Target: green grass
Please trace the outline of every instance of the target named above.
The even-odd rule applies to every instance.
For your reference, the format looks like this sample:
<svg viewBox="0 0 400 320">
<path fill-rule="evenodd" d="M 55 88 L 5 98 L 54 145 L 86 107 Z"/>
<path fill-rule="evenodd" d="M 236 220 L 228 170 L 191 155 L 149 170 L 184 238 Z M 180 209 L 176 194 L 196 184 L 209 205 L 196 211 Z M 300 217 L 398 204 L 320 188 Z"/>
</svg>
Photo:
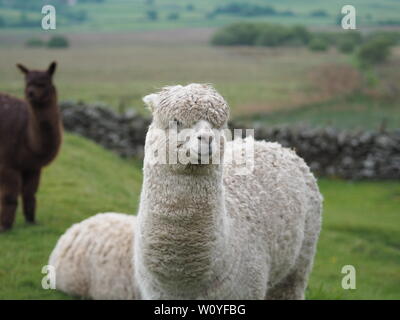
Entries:
<svg viewBox="0 0 400 320">
<path fill-rule="evenodd" d="M 48 257 L 58 238 L 72 224 L 78 222 L 98 212 L 112 211 L 131 213 L 136 212 L 141 183 L 141 170 L 139 165 L 131 161 L 123 160 L 111 153 L 82 138 L 66 134 L 62 151 L 55 163 L 45 170 L 39 194 L 38 226 L 26 226 L 19 211 L 17 222 L 12 232 L 0 235 L 0 299 L 70 299 L 59 291 L 41 289 L 41 267 L 47 263 Z M 318 251 L 307 294 L 309 299 L 400 299 L 400 275 L 399 271 L 400 259 L 400 182 L 348 182 L 337 180 L 320 179 L 319 184 L 325 199 L 322 231 L 318 247 Z M 341 267 L 349 264 L 355 266 L 357 271 L 357 289 L 345 291 L 341 287 Z"/>
<path fill-rule="evenodd" d="M 60 235 L 71 225 L 99 212 L 116 212 L 135 213 L 141 184 L 141 169 L 131 161 L 124 161 L 117 156 L 82 138 L 67 134 L 60 155 L 52 165 L 44 171 L 40 191 L 38 195 L 38 226 L 26 226 L 23 220 L 22 213 L 18 210 L 16 224 L 12 231 L 0 235 L 0 299 L 59 299 L 66 298 L 65 294 L 55 291 L 41 289 L 41 282 L 42 277 L 41 270 L 42 266 L 46 265 L 51 251 Z"/>
<path fill-rule="evenodd" d="M 322 179 L 319 184 L 325 199 L 322 232 L 318 247 L 317 257 L 311 278 L 308 298 L 315 299 L 400 299 L 400 275 L 399 271 L 400 261 L 400 182 L 360 182 L 356 183 Z M 356 290 L 342 290 L 341 285 L 342 276 L 341 270 L 344 265 L 353 265 L 356 269 Z"/>
<path fill-rule="evenodd" d="M 400 128 L 400 100 L 389 101 L 375 100 L 365 96 L 356 94 L 349 97 L 337 98 L 330 101 L 302 106 L 288 110 L 254 114 L 250 116 L 239 118 L 245 122 L 252 121 L 261 123 L 266 126 L 274 126 L 278 125 L 282 126 L 299 126 L 322 127 L 331 126 L 335 128 L 361 130 L 365 129 L 374 130 L 379 130 L 383 126 L 388 129 L 396 129 Z"/>
</svg>

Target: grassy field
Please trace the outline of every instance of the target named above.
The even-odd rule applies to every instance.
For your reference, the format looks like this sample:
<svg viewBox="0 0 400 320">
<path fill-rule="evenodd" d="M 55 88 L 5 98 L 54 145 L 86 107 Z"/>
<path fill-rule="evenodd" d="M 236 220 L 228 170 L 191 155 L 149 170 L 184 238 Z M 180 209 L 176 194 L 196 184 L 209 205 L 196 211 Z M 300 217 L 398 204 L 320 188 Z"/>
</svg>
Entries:
<svg viewBox="0 0 400 320">
<path fill-rule="evenodd" d="M 117 156 L 104 150 L 93 143 L 75 136 L 66 135 L 63 148 L 61 154 L 55 163 L 45 171 L 38 199 L 39 204 L 38 225 L 31 227 L 26 226 L 23 221 L 22 212 L 18 212 L 15 228 L 7 234 L 0 234 L 0 299 L 50 299 L 67 298 L 59 292 L 41 289 L 41 267 L 47 264 L 47 259 L 59 236 L 71 225 L 96 213 L 114 211 L 135 214 L 141 185 L 141 169 L 132 162 L 124 161 Z"/>
<path fill-rule="evenodd" d="M 294 122 L 306 122 L 312 125 L 335 125 L 342 127 L 378 128 L 383 120 L 387 120 L 389 128 L 400 128 L 400 106 L 398 97 L 400 78 L 400 47 L 395 48 L 389 61 L 375 69 L 375 84 L 368 97 L 353 94 L 363 84 L 363 77 L 354 65 L 351 58 L 332 49 L 327 52 L 316 53 L 304 48 L 262 48 L 240 47 L 224 48 L 210 47 L 207 42 L 212 31 L 208 29 L 153 31 L 138 33 L 69 35 L 71 48 L 60 50 L 21 48 L 27 35 L 0 35 L 0 80 L 0 91 L 23 97 L 23 77 L 14 65 L 19 61 L 32 68 L 45 68 L 52 59 L 59 62 L 56 79 L 60 100 L 82 100 L 89 103 L 99 101 L 115 108 L 133 108 L 145 113 L 141 97 L 166 85 L 196 82 L 212 83 L 226 98 L 231 106 L 234 117 L 246 117 L 270 124 L 290 124 Z M 381 93 L 398 95 L 395 100 L 381 99 Z"/>
<path fill-rule="evenodd" d="M 65 299 L 69 297 L 57 291 L 41 289 L 41 267 L 47 264 L 47 259 L 59 236 L 72 224 L 80 221 L 98 212 L 114 211 L 118 212 L 135 213 L 141 185 L 141 169 L 139 165 L 131 161 L 122 160 L 85 139 L 66 134 L 64 145 L 60 156 L 54 164 L 45 171 L 39 195 L 38 226 L 25 226 L 20 210 L 15 228 L 7 234 L 0 234 L 0 299 Z M 323 226 L 315 265 L 307 294 L 308 299 L 400 299 L 400 275 L 399 271 L 400 259 L 400 218 L 399 214 L 400 200 L 400 182 L 361 182 L 353 183 L 336 180 L 321 179 L 319 184 L 325 199 L 324 207 Z M 357 290 L 342 290 L 341 285 L 341 267 L 348 264 L 355 265 L 357 272 Z"/>
<path fill-rule="evenodd" d="M 232 0 L 185 1 L 185 5 L 172 0 L 155 0 L 154 5 L 148 5 L 144 0 L 106 0 L 103 5 L 79 4 L 76 8 L 88 11 L 88 21 L 82 24 L 64 25 L 61 16 L 57 32 L 68 36 L 71 48 L 58 50 L 25 48 L 24 42 L 35 35 L 46 39 L 55 33 L 40 33 L 40 29 L 0 29 L 0 91 L 23 97 L 23 78 L 14 65 L 19 62 L 33 68 L 46 68 L 52 59 L 60 62 L 55 79 L 61 100 L 82 100 L 89 103 L 105 103 L 116 109 L 133 108 L 145 114 L 141 97 L 166 85 L 200 82 L 212 83 L 231 104 L 233 117 L 261 122 L 267 126 L 305 123 L 314 126 L 330 125 L 343 128 L 377 129 L 384 119 L 390 129 L 400 128 L 400 47 L 395 47 L 389 61 L 368 71 L 357 69 L 352 58 L 331 49 L 326 52 L 311 52 L 305 48 L 219 48 L 209 46 L 208 41 L 216 26 L 236 21 L 237 17 L 221 16 L 206 21 L 205 15 L 216 6 Z M 141 185 L 141 168 L 137 162 L 124 160 L 81 138 L 67 134 L 61 155 L 53 165 L 45 171 L 39 195 L 39 225 L 32 227 L 25 226 L 20 211 L 15 228 L 9 233 L 0 235 L 0 299 L 68 299 L 63 293 L 41 289 L 41 270 L 58 238 L 69 226 L 98 212 L 111 211 L 135 213 Z M 307 294 L 308 299 L 400 299 L 400 182 L 350 182 L 322 179 L 318 182 L 325 199 L 323 226 L 317 257 Z M 298 23 L 328 28 L 332 26 L 342 3 L 336 0 L 318 3 L 308 0 L 291 1 L 283 0 L 272 4 L 278 10 L 294 9 L 296 16 L 261 19 L 281 23 Z M 398 19 L 400 1 L 353 0 L 361 26 L 367 19 L 371 25 L 382 19 Z M 357 289 L 348 291 L 341 289 L 341 267 L 350 264 L 357 269 Z M 161 13 L 157 21 L 147 21 L 144 12 L 153 6 Z M 311 18 L 309 13 L 318 9 L 326 10 L 330 15 L 320 18 Z M 18 11 L 0 9 L 0 15 L 18 19 Z M 166 19 L 166 14 L 177 11 L 181 14 L 180 19 L 172 21 Z M 38 13 L 29 13 L 30 18 L 40 18 Z M 186 3 L 196 8 L 188 12 Z M 251 3 L 266 3 L 260 0 L 250 0 Z"/>
<path fill-rule="evenodd" d="M 351 58 L 332 49 L 327 52 L 316 53 L 304 48 L 256 48 L 246 47 L 224 48 L 210 47 L 207 42 L 213 30 L 207 29 L 188 30 L 152 31 L 140 33 L 105 34 L 70 34 L 71 48 L 60 50 L 22 48 L 23 43 L 29 34 L 0 36 L 0 91 L 23 97 L 23 78 L 14 63 L 21 62 L 32 68 L 45 68 L 52 59 L 59 62 L 56 79 L 60 100 L 82 100 L 86 102 L 100 102 L 108 104 L 115 108 L 133 108 L 145 113 L 141 97 L 166 85 L 196 82 L 212 83 L 226 98 L 232 107 L 233 117 L 249 117 L 269 124 L 289 124 L 295 122 L 309 122 L 313 125 L 336 125 L 342 127 L 357 127 L 378 128 L 383 119 L 388 119 L 389 128 L 400 128 L 400 103 L 398 98 L 387 101 L 374 94 L 345 98 L 363 85 L 363 77 L 353 65 Z M 385 91 L 399 92 L 400 74 L 400 48 L 396 47 L 389 62 L 378 67 L 375 76 L 376 88 L 371 88 L 379 93 Z"/>
<path fill-rule="evenodd" d="M 351 96 L 332 100 L 320 103 L 315 103 L 291 109 L 266 113 L 255 113 L 249 116 L 243 116 L 239 118 L 245 122 L 252 123 L 256 122 L 268 126 L 292 125 L 297 126 L 323 127 L 332 126 L 336 128 L 345 129 L 361 130 L 365 129 L 378 130 L 382 128 L 393 129 L 398 129 L 400 124 L 400 103 L 397 101 L 391 101 L 383 102 L 379 100 L 374 100 L 364 96 L 355 94 Z"/>
<path fill-rule="evenodd" d="M 216 27 L 237 21 L 238 16 L 230 15 L 218 15 L 210 18 L 210 14 L 216 7 L 234 2 L 267 5 L 271 6 L 279 12 L 291 10 L 292 15 L 281 15 L 254 17 L 239 17 L 243 20 L 254 21 L 266 21 L 277 23 L 291 24 L 298 23 L 309 25 L 328 26 L 334 26 L 341 9 L 344 4 L 343 1 L 333 0 L 317 3 L 312 0 L 282 0 L 278 2 L 259 0 L 240 1 L 226 0 L 204 0 L 200 1 L 190 0 L 185 1 L 167 0 L 106 0 L 102 3 L 79 3 L 72 8 L 66 9 L 61 7 L 57 8 L 59 14 L 58 21 L 60 32 L 103 31 L 140 30 L 158 30 L 163 29 L 212 26 Z M 358 24 L 362 26 L 373 25 L 386 20 L 398 20 L 398 13 L 400 9 L 400 5 L 397 1 L 389 0 L 380 0 L 378 4 L 375 0 L 353 0 L 351 4 L 356 7 Z M 87 19 L 80 23 L 65 19 L 64 10 L 83 11 L 87 12 Z M 2 17 L 8 22 L 17 22 L 20 18 L 20 12 L 14 9 L 0 8 Z M 39 9 L 26 13 L 29 19 L 38 21 L 37 27 L 39 32 L 41 15 Z M 157 20 L 149 20 L 146 13 L 151 10 L 157 12 Z M 317 10 L 323 10 L 327 15 L 314 17 L 310 14 Z M 169 20 L 168 16 L 172 13 L 176 13 L 180 16 L 175 20 Z M 192 5 L 194 9 L 188 9 L 188 5 Z"/>
<path fill-rule="evenodd" d="M 200 82 L 213 83 L 227 98 L 234 110 L 238 106 L 255 109 L 261 107 L 271 109 L 292 105 L 297 100 L 307 101 L 318 98 L 318 92 L 312 93 L 313 84 L 310 79 L 304 79 L 304 74 L 333 61 L 339 64 L 345 62 L 345 57 L 333 51 L 326 54 L 311 53 L 306 49 L 299 49 L 295 52 L 289 49 L 237 48 L 214 48 L 206 44 L 209 32 L 197 35 L 197 41 L 190 44 L 185 41 L 191 34 L 174 43 L 160 44 L 159 38 L 179 36 L 182 31 L 148 33 L 149 40 L 134 34 L 127 36 L 99 36 L 100 46 L 90 41 L 90 34 L 85 37 L 91 42 L 86 44 L 84 35 L 70 36 L 72 44 L 68 50 L 22 49 L 17 46 L 0 49 L 0 72 L 3 76 L 0 80 L 0 91 L 6 91 L 21 96 L 23 84 L 21 75 L 15 67 L 15 62 L 22 61 L 28 66 L 43 67 L 50 61 L 54 59 L 60 62 L 56 80 L 59 90 L 61 99 L 82 99 L 88 101 L 102 101 L 117 107 L 122 101 L 131 106 L 142 107 L 141 97 L 162 86 L 181 83 Z"/>
</svg>

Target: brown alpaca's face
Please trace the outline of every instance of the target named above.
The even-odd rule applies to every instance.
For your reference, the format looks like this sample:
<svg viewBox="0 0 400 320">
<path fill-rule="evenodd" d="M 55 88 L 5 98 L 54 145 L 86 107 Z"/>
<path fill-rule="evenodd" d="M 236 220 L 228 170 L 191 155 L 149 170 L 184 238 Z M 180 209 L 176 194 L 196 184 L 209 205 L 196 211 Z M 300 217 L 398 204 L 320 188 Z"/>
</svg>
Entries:
<svg viewBox="0 0 400 320">
<path fill-rule="evenodd" d="M 28 69 L 22 65 L 17 65 L 20 70 L 25 74 L 25 80 L 26 84 L 25 89 L 25 95 L 27 100 L 35 105 L 40 105 L 40 103 L 48 100 L 53 94 L 55 89 L 53 85 L 52 78 L 56 68 L 56 64 L 53 62 L 46 71 L 32 71 Z"/>
</svg>

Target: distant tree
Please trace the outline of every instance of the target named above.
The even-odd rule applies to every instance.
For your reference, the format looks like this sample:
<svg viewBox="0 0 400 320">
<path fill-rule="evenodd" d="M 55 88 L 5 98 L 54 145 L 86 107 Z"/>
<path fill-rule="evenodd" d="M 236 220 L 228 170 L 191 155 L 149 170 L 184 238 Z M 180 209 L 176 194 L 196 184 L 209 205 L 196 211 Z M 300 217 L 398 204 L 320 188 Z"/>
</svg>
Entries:
<svg viewBox="0 0 400 320">
<path fill-rule="evenodd" d="M 282 16 L 287 16 L 289 17 L 297 15 L 292 11 L 290 10 L 283 10 L 285 11 L 281 11 L 279 14 Z"/>
<path fill-rule="evenodd" d="M 227 26 L 217 31 L 211 39 L 211 43 L 215 45 L 254 45 L 259 34 L 259 27 L 257 24 L 240 22 L 241 23 L 236 23 Z"/>
<path fill-rule="evenodd" d="M 338 47 L 339 51 L 346 54 L 349 53 L 353 52 L 355 48 L 355 43 L 353 41 L 344 39 L 345 40 L 341 40 L 338 44 Z"/>
<path fill-rule="evenodd" d="M 315 10 L 310 13 L 310 16 L 315 17 L 326 17 L 330 15 L 324 10 L 320 9 L 319 10 Z"/>
<path fill-rule="evenodd" d="M 30 47 L 41 47 L 45 46 L 46 43 L 42 40 L 38 38 L 30 38 L 32 39 L 28 39 L 25 43 L 25 46 Z"/>
<path fill-rule="evenodd" d="M 260 26 L 256 42 L 257 45 L 274 47 L 275 46 L 279 46 L 284 44 L 288 41 L 293 39 L 293 34 L 289 28 L 285 26 L 277 25 L 271 25 L 267 25 Z"/>
<path fill-rule="evenodd" d="M 229 3 L 229 4 L 217 7 L 214 11 L 215 14 L 227 14 L 252 17 L 250 16 L 255 16 L 274 15 L 278 13 L 274 8 L 270 6 L 258 5 L 246 3 Z"/>
<path fill-rule="evenodd" d="M 317 37 L 313 37 L 315 38 L 312 38 L 309 44 L 309 49 L 313 51 L 325 51 L 328 49 L 328 45 L 327 41 L 322 38 Z"/>
<path fill-rule="evenodd" d="M 27 14 L 25 11 L 21 11 L 19 19 L 19 21 L 13 25 L 16 27 L 19 27 L 26 28 L 40 26 L 40 21 L 38 20 L 33 20 L 29 19 Z"/>
<path fill-rule="evenodd" d="M 308 44 L 312 36 L 310 32 L 305 26 L 299 25 L 295 25 L 292 29 L 293 34 L 295 38 L 299 39 L 303 44 Z"/>
<path fill-rule="evenodd" d="M 69 47 L 69 42 L 67 38 L 63 36 L 54 36 L 48 41 L 47 46 L 50 48 L 65 48 Z"/>
<path fill-rule="evenodd" d="M 362 65 L 369 65 L 378 64 L 386 61 L 389 56 L 391 52 L 391 48 L 394 43 L 391 39 L 387 37 L 382 36 L 380 37 L 376 37 L 371 39 L 361 46 L 357 54 L 358 59 Z"/>
<path fill-rule="evenodd" d="M 236 23 L 220 29 L 214 35 L 212 39 L 212 44 L 217 45 L 244 45 L 275 46 L 299 46 L 308 44 L 312 34 L 303 26 L 298 25 L 292 26 L 286 26 L 277 24 L 261 23 Z"/>
<path fill-rule="evenodd" d="M 154 21 L 158 19 L 158 12 L 155 10 L 148 10 L 146 13 L 148 19 Z"/>
<path fill-rule="evenodd" d="M 195 6 L 193 4 L 189 4 L 186 6 L 186 10 L 189 11 L 194 11 L 195 10 Z"/>
<path fill-rule="evenodd" d="M 6 25 L 4 18 L 1 16 L 0 17 L 0 28 L 4 28 Z"/>
</svg>

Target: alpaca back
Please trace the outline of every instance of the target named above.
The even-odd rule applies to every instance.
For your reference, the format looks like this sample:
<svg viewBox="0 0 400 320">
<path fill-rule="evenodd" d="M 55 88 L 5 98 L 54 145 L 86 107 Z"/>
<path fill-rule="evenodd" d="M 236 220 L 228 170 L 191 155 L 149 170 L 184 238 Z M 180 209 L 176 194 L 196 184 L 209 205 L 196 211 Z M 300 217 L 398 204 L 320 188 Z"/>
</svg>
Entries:
<svg viewBox="0 0 400 320">
<path fill-rule="evenodd" d="M 226 210 L 235 223 L 236 232 L 240 234 L 241 260 L 248 264 L 246 273 L 255 276 L 260 266 L 268 264 L 269 286 L 277 283 L 289 273 L 296 263 L 304 243 L 308 238 L 317 239 L 320 231 L 321 215 L 321 197 L 315 179 L 302 159 L 296 155 L 294 151 L 283 147 L 277 143 L 270 143 L 254 140 L 254 168 L 251 173 L 237 176 L 237 165 L 230 163 L 224 165 L 224 183 L 226 195 Z M 227 152 L 239 147 L 240 141 L 227 142 Z M 314 248 L 310 248 L 310 252 L 314 253 Z M 253 264 L 246 262 L 253 260 Z"/>
<path fill-rule="evenodd" d="M 12 164 L 15 159 L 18 147 L 26 131 L 28 120 L 28 104 L 23 100 L 4 94 L 0 94 L 0 165 L 5 164 Z"/>
</svg>

